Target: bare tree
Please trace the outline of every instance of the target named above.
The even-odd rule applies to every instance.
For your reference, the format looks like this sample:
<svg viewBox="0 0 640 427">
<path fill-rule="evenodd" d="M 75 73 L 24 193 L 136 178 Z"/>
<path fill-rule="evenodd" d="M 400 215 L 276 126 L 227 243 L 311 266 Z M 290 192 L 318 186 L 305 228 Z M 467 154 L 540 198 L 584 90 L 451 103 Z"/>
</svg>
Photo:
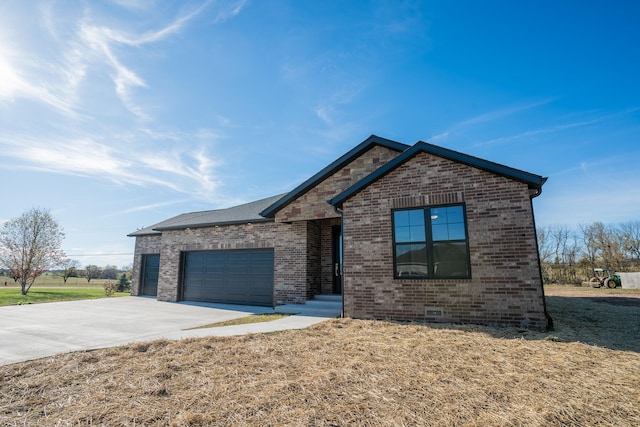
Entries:
<svg viewBox="0 0 640 427">
<path fill-rule="evenodd" d="M 628 254 L 632 261 L 636 262 L 640 261 L 640 221 L 636 221 L 634 222 L 629 222 L 621 224 L 620 225 L 621 238 L 623 242 L 623 247 L 624 251 Z"/>
<path fill-rule="evenodd" d="M 80 265 L 79 261 L 67 258 L 62 261 L 60 265 L 62 268 L 60 275 L 63 279 L 65 285 L 69 277 L 77 277 Z"/>
<path fill-rule="evenodd" d="M 551 234 L 550 227 L 544 226 L 542 227 L 537 227 L 536 232 L 538 243 L 540 261 L 544 264 L 551 261 L 553 252 L 551 238 Z"/>
<path fill-rule="evenodd" d="M 597 267 L 600 263 L 602 252 L 598 237 L 598 234 L 603 225 L 602 223 L 594 223 L 589 225 L 580 224 L 580 228 L 582 235 L 584 257 L 591 270 Z"/>
<path fill-rule="evenodd" d="M 576 231 L 564 225 L 540 226 L 536 229 L 540 259 L 545 283 L 576 283 L 593 276 L 593 269 L 598 267 L 607 268 L 614 271 L 640 271 L 640 221 L 614 225 L 607 225 L 601 222 L 580 225 Z"/>
<path fill-rule="evenodd" d="M 107 265 L 102 268 L 102 278 L 104 279 L 108 279 L 113 280 L 117 279 L 119 271 L 117 266 L 113 265 Z"/>
<path fill-rule="evenodd" d="M 551 261 L 553 252 L 551 238 L 550 227 L 546 226 L 536 227 L 536 234 L 538 245 L 539 256 L 544 283 L 550 283 L 552 280 L 553 271 L 552 270 Z"/>
<path fill-rule="evenodd" d="M 606 225 L 601 222 L 595 222 L 589 225 L 581 225 L 584 254 L 585 260 L 589 265 L 591 269 L 598 267 L 609 268 L 613 270 L 622 270 L 624 267 L 624 261 L 625 257 L 621 234 L 615 227 Z"/>
<path fill-rule="evenodd" d="M 64 236 L 62 229 L 46 209 L 33 208 L 19 217 L 6 221 L 0 231 L 0 264 L 10 269 L 11 273 L 21 285 L 22 295 L 27 295 L 36 278 L 60 262 L 64 257 L 64 253 L 60 247 Z"/>
<path fill-rule="evenodd" d="M 566 225 L 555 225 L 544 228 L 542 232 L 542 240 L 541 258 L 546 275 L 546 282 L 573 283 L 578 281 L 576 267 L 578 262 L 579 246 L 576 235 L 572 229 Z"/>
<path fill-rule="evenodd" d="M 102 269 L 96 265 L 87 265 L 85 268 L 84 272 L 84 276 L 89 284 L 92 279 L 97 279 L 101 277 L 102 273 Z"/>
<path fill-rule="evenodd" d="M 561 267 L 559 271 L 559 281 L 563 283 L 579 283 L 576 267 L 580 250 L 576 234 L 567 226 L 558 227 L 558 241 L 560 242 L 559 249 L 559 257 L 561 261 Z"/>
</svg>

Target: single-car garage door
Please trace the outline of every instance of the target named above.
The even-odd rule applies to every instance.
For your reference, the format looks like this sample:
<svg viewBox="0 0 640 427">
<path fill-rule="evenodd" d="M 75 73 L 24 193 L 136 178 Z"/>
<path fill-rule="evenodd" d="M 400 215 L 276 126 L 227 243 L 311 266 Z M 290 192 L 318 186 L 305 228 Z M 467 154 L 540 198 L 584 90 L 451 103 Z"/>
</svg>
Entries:
<svg viewBox="0 0 640 427">
<path fill-rule="evenodd" d="M 273 249 L 261 249 L 257 250 L 228 250 L 187 252 L 184 257 L 183 282 L 183 300 L 271 306 L 273 302 L 274 256 Z"/>
<path fill-rule="evenodd" d="M 147 296 L 157 296 L 157 291 L 159 272 L 160 254 L 146 254 L 142 256 L 141 280 L 142 288 L 141 294 Z"/>
</svg>

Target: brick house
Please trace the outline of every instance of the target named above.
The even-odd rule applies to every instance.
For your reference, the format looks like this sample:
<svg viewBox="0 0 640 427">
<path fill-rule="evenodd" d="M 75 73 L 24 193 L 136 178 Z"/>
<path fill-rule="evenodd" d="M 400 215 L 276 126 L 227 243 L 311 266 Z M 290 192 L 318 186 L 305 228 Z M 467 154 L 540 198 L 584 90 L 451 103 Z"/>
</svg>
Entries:
<svg viewBox="0 0 640 427">
<path fill-rule="evenodd" d="M 540 194 L 546 178 L 423 142 L 410 146 L 373 135 L 290 192 L 226 209 L 183 214 L 130 234 L 136 238 L 133 273 L 132 295 L 155 295 L 160 301 L 207 301 L 275 306 L 291 303 L 304 303 L 318 294 L 342 293 L 345 317 L 416 321 L 472 323 L 545 329 L 547 321 L 535 232 L 532 199 Z"/>
</svg>

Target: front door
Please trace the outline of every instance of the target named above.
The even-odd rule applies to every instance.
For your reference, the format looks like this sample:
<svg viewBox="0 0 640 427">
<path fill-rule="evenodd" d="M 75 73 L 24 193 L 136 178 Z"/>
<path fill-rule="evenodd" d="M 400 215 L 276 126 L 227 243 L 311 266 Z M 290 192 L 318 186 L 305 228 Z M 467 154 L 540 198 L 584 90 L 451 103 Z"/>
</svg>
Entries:
<svg viewBox="0 0 640 427">
<path fill-rule="evenodd" d="M 332 241 L 333 251 L 333 292 L 336 294 L 342 294 L 342 262 L 343 258 L 342 243 L 342 231 L 341 226 L 334 226 L 332 232 L 333 237 Z"/>
</svg>

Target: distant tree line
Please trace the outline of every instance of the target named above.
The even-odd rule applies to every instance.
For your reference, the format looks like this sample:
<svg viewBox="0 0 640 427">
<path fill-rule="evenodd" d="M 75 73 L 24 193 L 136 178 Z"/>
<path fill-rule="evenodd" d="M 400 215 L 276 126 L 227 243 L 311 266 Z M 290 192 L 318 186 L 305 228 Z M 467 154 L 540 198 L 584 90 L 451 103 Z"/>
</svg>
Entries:
<svg viewBox="0 0 640 427">
<path fill-rule="evenodd" d="M 130 290 L 131 276 L 132 266 L 127 266 L 119 268 L 114 265 L 106 265 L 102 267 L 94 264 L 86 265 L 83 270 L 77 260 L 66 259 L 61 265 L 61 269 L 52 272 L 61 275 L 65 284 L 70 277 L 85 278 L 89 284 L 93 279 L 118 280 L 117 290 L 120 292 Z"/>
<path fill-rule="evenodd" d="M 640 221 L 611 225 L 606 225 L 601 222 L 596 222 L 573 229 L 565 225 L 558 225 L 538 227 L 537 232 L 538 243 L 544 283 L 559 283 L 576 284 L 590 279 L 593 275 L 594 268 L 608 268 L 613 271 L 622 272 L 640 271 Z"/>
<path fill-rule="evenodd" d="M 132 266 L 128 266 L 118 267 L 114 265 L 108 265 L 101 267 L 94 264 L 86 265 L 83 269 L 77 260 L 64 259 L 61 263 L 58 269 L 49 270 L 50 273 L 60 276 L 66 285 L 69 278 L 85 278 L 89 284 L 93 279 L 116 280 L 120 280 L 123 275 L 130 283 Z M 18 281 L 20 277 L 14 269 L 0 269 L 0 276 L 10 277 L 14 282 Z"/>
</svg>

